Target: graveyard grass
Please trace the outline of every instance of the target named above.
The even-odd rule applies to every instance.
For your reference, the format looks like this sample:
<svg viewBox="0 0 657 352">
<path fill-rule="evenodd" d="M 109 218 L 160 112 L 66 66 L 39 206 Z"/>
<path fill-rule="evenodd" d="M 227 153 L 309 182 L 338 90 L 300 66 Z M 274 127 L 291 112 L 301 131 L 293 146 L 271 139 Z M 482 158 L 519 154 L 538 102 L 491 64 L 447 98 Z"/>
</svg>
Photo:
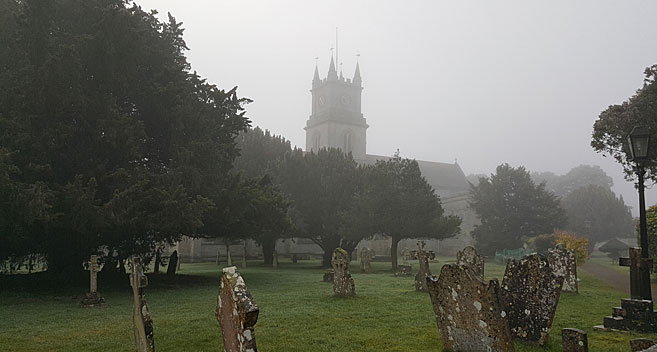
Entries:
<svg viewBox="0 0 657 352">
<path fill-rule="evenodd" d="M 239 269 L 260 308 L 260 314 L 255 330 L 259 350 L 288 352 L 299 351 L 442 351 L 429 294 L 415 292 L 413 277 L 394 277 L 390 272 L 390 263 L 372 262 L 374 273 L 362 274 L 356 261 L 351 264 L 357 296 L 340 299 L 332 295 L 332 284 L 322 282 L 323 270 L 318 268 L 319 262 L 280 263 L 276 270 L 254 261 L 247 268 Z M 0 276 L 0 351 L 133 351 L 132 314 L 132 297 L 127 277 L 112 281 L 100 272 L 98 285 L 108 304 L 102 308 L 81 308 L 79 302 L 88 288 L 88 275 L 67 279 L 73 283 L 59 283 L 43 274 Z M 150 283 L 146 290 L 146 299 L 153 315 L 156 350 L 161 351 L 222 351 L 220 327 L 215 318 L 220 267 L 210 263 L 198 264 L 183 264 L 179 275 L 172 280 L 163 275 L 148 275 Z M 588 331 L 590 351 L 628 351 L 630 339 L 649 335 L 592 331 L 592 327 L 602 323 L 603 317 L 610 314 L 612 307 L 619 305 L 624 295 L 585 273 L 580 273 L 580 295 L 562 294 L 548 343 L 545 348 L 516 342 L 516 351 L 561 351 L 561 327 L 574 327 Z M 502 277 L 504 266 L 486 262 L 486 278 Z M 438 258 L 439 262 L 431 263 L 432 272 L 438 275 L 441 263 L 455 258 Z"/>
</svg>

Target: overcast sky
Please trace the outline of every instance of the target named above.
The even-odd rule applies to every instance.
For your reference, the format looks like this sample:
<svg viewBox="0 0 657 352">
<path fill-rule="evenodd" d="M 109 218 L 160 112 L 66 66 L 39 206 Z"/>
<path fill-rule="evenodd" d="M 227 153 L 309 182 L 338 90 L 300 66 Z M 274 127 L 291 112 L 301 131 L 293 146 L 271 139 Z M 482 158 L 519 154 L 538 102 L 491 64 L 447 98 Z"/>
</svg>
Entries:
<svg viewBox="0 0 657 352">
<path fill-rule="evenodd" d="M 304 126 L 311 109 L 310 89 L 316 58 L 322 78 L 326 76 L 337 27 L 339 32 L 338 51 L 345 77 L 352 78 L 358 53 L 364 88 L 362 108 L 368 123 L 367 150 L 369 154 L 392 155 L 398 147 L 404 157 L 443 162 L 458 162 L 465 173 L 491 174 L 499 164 L 522 165 L 531 171 L 549 171 L 562 174 L 581 164 L 600 165 L 614 180 L 614 190 L 623 195 L 628 205 L 637 208 L 637 196 L 632 184 L 623 180 L 620 165 L 594 152 L 590 146 L 592 126 L 601 111 L 628 98 L 642 85 L 644 67 L 657 63 L 657 1 L 525 1 L 354 1 L 286 1 L 221 0 L 207 1 L 144 0 L 136 2 L 146 9 L 157 9 L 163 17 L 169 11 L 185 28 L 185 40 L 191 50 L 186 54 L 195 71 L 223 89 L 239 86 L 238 93 L 255 101 L 246 108 L 254 124 L 286 137 L 294 144 L 306 149 Z M 648 206 L 657 203 L 656 187 L 647 191 Z"/>
</svg>

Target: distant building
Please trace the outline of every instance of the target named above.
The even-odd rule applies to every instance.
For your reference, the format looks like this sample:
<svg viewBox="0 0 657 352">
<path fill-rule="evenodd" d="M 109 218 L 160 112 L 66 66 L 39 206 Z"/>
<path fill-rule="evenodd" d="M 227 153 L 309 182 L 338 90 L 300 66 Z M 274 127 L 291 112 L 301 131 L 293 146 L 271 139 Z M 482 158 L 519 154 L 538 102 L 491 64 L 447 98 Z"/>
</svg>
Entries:
<svg viewBox="0 0 657 352">
<path fill-rule="evenodd" d="M 354 160 L 362 164 L 373 164 L 378 160 L 385 160 L 391 157 L 367 154 L 366 144 L 368 124 L 362 113 L 361 97 L 363 88 L 359 64 L 357 63 L 353 79 L 344 79 L 342 72 L 338 73 L 332 56 L 326 79 L 320 79 L 319 70 L 315 67 L 311 93 L 312 97 L 311 114 L 306 123 L 306 151 L 317 151 L 323 148 L 338 148 L 346 152 L 351 152 Z M 468 205 L 470 199 L 469 184 L 460 166 L 456 163 L 446 163 L 417 160 L 422 174 L 440 197 L 446 215 L 456 215 L 462 218 L 461 233 L 453 238 L 442 240 L 427 240 L 427 249 L 433 250 L 440 254 L 451 255 L 466 246 L 475 244 L 470 232 L 478 221 L 476 213 Z M 186 239 L 181 249 L 181 259 L 208 260 L 218 255 L 225 256 L 225 248 L 220 241 Z M 282 255 L 300 254 L 307 255 L 319 255 L 324 251 L 309 239 L 288 239 L 277 242 L 277 252 Z M 381 236 L 377 236 L 364 240 L 358 245 L 373 248 L 377 255 L 390 255 L 391 239 Z M 416 248 L 416 240 L 401 240 L 398 249 L 401 253 L 405 249 L 412 250 Z M 231 253 L 236 255 L 237 247 L 232 246 Z M 251 248 L 247 252 L 253 253 L 255 249 Z"/>
</svg>

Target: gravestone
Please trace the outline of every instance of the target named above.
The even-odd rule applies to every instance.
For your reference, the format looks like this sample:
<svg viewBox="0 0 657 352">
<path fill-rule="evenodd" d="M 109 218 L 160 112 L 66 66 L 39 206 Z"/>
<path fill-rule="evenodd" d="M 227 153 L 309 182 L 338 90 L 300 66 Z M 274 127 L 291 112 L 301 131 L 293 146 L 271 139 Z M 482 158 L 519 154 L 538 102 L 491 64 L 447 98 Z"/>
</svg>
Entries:
<svg viewBox="0 0 657 352">
<path fill-rule="evenodd" d="M 296 263 L 298 262 L 298 258 L 296 254 L 292 254 L 291 258 L 292 262 L 292 263 Z"/>
<path fill-rule="evenodd" d="M 323 282 L 332 283 L 333 283 L 334 279 L 334 269 L 331 268 L 326 270 L 323 275 Z"/>
<path fill-rule="evenodd" d="M 90 292 L 86 294 L 84 299 L 80 302 L 83 307 L 98 307 L 104 305 L 104 298 L 98 293 L 97 288 L 97 274 L 99 271 L 99 267 L 96 255 L 91 255 L 90 260 L 88 267 L 88 271 L 90 272 Z"/>
<path fill-rule="evenodd" d="M 275 249 L 272 254 L 272 267 L 277 269 L 278 265 L 277 253 Z"/>
<path fill-rule="evenodd" d="M 246 268 L 247 266 L 247 251 L 246 244 L 243 245 L 242 258 L 242 268 Z"/>
<path fill-rule="evenodd" d="M 457 264 L 469 266 L 478 277 L 483 278 L 484 276 L 484 257 L 480 255 L 476 252 L 475 248 L 468 246 L 462 250 L 457 253 Z"/>
<path fill-rule="evenodd" d="M 629 248 L 630 258 L 619 258 L 620 266 L 630 266 L 630 291 L 631 299 L 621 299 L 621 307 L 614 307 L 612 311 L 612 315 L 604 317 L 604 324 L 593 327 L 597 330 L 625 330 L 650 333 L 657 332 L 657 313 L 653 311 L 653 300 L 645 300 L 641 298 L 645 293 L 644 270 L 648 270 L 652 263 L 651 259 L 641 257 L 641 248 Z"/>
<path fill-rule="evenodd" d="M 413 252 L 414 258 L 418 259 L 419 263 L 419 271 L 415 277 L 415 285 L 416 291 L 427 292 L 427 277 L 431 276 L 429 265 L 429 260 L 434 259 L 436 254 L 432 251 L 427 252 L 424 249 L 426 242 L 421 240 L 417 242 L 418 250 Z"/>
<path fill-rule="evenodd" d="M 562 352 L 588 352 L 588 341 L 586 332 L 579 329 L 569 328 L 563 328 L 562 331 Z"/>
<path fill-rule="evenodd" d="M 564 278 L 554 275 L 547 259 L 539 254 L 531 254 L 519 260 L 510 259 L 505 270 L 502 285 L 502 296 L 506 305 L 511 333 L 516 338 L 523 340 L 536 342 L 541 345 L 547 340 L 559 300 Z"/>
<path fill-rule="evenodd" d="M 249 291 L 242 277 L 233 265 L 232 267 L 223 268 L 222 273 L 219 294 L 217 300 L 216 317 L 220 324 L 222 331 L 222 337 L 225 352 L 255 352 L 257 351 L 254 327 L 257 322 L 259 312 L 259 308 Z"/>
<path fill-rule="evenodd" d="M 145 288 L 148 284 L 148 279 L 144 273 L 141 258 L 134 256 L 131 259 L 132 272 L 130 275 L 130 282 L 133 293 L 133 327 L 136 350 L 139 352 L 151 352 L 155 351 L 154 342 L 154 332 L 152 318 L 145 299 Z"/>
<path fill-rule="evenodd" d="M 351 296 L 355 295 L 355 290 L 354 281 L 349 272 L 349 257 L 346 251 L 341 248 L 336 248 L 333 253 L 332 259 L 331 263 L 334 271 L 333 288 L 334 295 L 339 296 Z"/>
<path fill-rule="evenodd" d="M 426 280 L 442 342 L 444 351 L 501 352 L 514 351 L 505 309 L 501 298 L 499 284 L 496 278 L 487 283 L 478 276 L 467 266 L 450 263 L 443 266 L 439 277 L 429 276 Z"/>
<path fill-rule="evenodd" d="M 232 266 L 232 260 L 231 253 L 229 248 L 227 248 L 227 264 L 229 267 Z"/>
<path fill-rule="evenodd" d="M 174 250 L 169 259 L 169 261 L 167 269 L 167 275 L 170 276 L 174 276 L 178 267 L 178 257 L 177 250 Z"/>
<path fill-rule="evenodd" d="M 399 266 L 398 264 L 397 270 L 394 275 L 397 276 L 412 276 L 413 274 L 412 269 L 412 265 L 408 264 L 400 264 Z"/>
<path fill-rule="evenodd" d="M 651 339 L 645 338 L 638 338 L 630 341 L 630 344 L 631 352 L 636 352 L 648 350 L 650 348 L 656 345 L 657 345 L 657 341 Z"/>
<path fill-rule="evenodd" d="M 360 259 L 360 266 L 361 272 L 371 272 L 371 260 L 374 255 L 374 251 L 367 247 L 361 247 L 359 251 L 358 256 Z"/>
<path fill-rule="evenodd" d="M 578 288 L 576 264 L 576 260 L 574 251 L 568 249 L 562 244 L 558 244 L 555 248 L 548 250 L 548 259 L 552 270 L 555 275 L 564 277 L 564 283 L 562 289 L 565 292 L 569 292 L 578 293 Z"/>
</svg>

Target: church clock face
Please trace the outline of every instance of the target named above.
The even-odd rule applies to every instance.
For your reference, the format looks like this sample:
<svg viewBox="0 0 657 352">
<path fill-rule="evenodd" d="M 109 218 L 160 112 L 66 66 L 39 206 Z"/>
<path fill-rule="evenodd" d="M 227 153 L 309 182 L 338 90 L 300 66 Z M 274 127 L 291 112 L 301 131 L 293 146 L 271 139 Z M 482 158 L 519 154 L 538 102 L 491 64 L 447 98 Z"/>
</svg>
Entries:
<svg viewBox="0 0 657 352">
<path fill-rule="evenodd" d="M 326 100 L 324 96 L 320 96 L 318 99 L 318 102 L 319 106 L 324 106 L 326 102 Z"/>
<path fill-rule="evenodd" d="M 350 105 L 351 103 L 351 97 L 348 95 L 342 95 L 340 99 L 340 101 L 342 104 L 343 105 Z"/>
</svg>

